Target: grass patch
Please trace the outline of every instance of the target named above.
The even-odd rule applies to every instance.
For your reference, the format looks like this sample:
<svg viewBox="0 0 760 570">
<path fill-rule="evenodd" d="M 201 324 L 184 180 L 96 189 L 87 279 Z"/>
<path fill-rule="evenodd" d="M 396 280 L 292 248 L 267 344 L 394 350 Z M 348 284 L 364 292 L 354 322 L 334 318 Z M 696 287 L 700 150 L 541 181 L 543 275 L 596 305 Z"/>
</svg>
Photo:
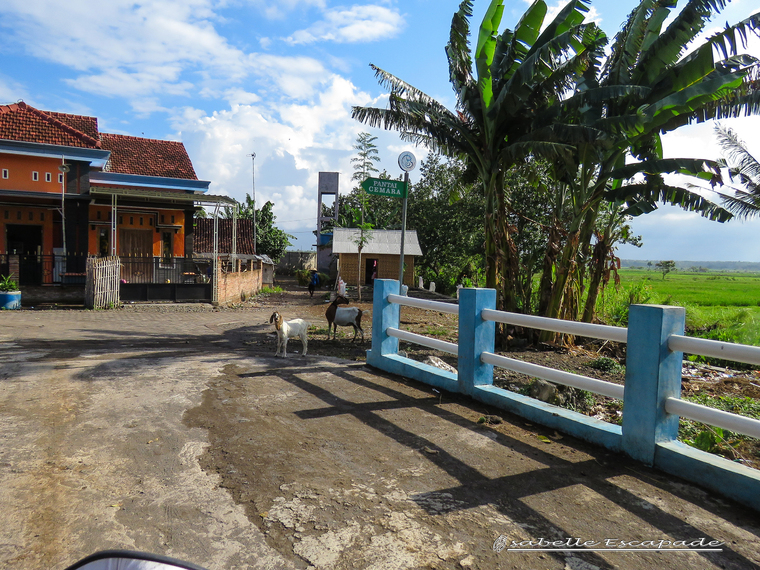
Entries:
<svg viewBox="0 0 760 570">
<path fill-rule="evenodd" d="M 426 328 L 425 334 L 431 336 L 444 336 L 444 337 L 448 336 L 450 332 L 447 328 L 440 326 L 433 326 L 431 325 Z"/>
<path fill-rule="evenodd" d="M 284 291 L 281 287 L 277 286 L 272 287 L 266 286 L 259 290 L 258 294 L 256 295 L 267 296 L 272 294 L 281 293 Z"/>
<path fill-rule="evenodd" d="M 684 272 L 670 273 L 664 281 L 658 272 L 639 269 L 622 269 L 620 275 L 622 284 L 618 287 L 608 287 L 600 299 L 598 306 L 599 317 L 605 322 L 620 326 L 628 326 L 628 307 L 632 304 L 653 304 L 683 306 L 686 312 L 686 335 L 726 342 L 760 346 L 760 274 L 755 273 L 703 272 Z M 727 361 L 690 356 L 691 361 L 699 361 L 717 365 L 726 365 Z"/>
</svg>

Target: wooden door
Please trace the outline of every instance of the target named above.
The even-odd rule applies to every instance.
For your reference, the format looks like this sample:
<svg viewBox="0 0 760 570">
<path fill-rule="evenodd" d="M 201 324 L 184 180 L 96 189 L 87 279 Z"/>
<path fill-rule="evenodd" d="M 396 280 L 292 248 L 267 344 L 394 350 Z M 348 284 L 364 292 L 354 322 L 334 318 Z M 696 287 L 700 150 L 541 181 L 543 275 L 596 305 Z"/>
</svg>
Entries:
<svg viewBox="0 0 760 570">
<path fill-rule="evenodd" d="M 151 283 L 153 279 L 153 232 L 149 230 L 120 229 L 118 239 L 118 253 L 121 259 L 122 268 L 121 273 L 123 279 L 130 283 Z"/>
</svg>

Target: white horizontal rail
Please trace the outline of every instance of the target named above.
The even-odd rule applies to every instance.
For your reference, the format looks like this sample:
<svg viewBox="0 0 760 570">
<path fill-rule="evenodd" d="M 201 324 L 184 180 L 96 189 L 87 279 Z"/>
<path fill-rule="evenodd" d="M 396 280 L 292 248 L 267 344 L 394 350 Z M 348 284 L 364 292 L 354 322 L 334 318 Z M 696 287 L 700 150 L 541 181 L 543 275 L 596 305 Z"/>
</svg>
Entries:
<svg viewBox="0 0 760 570">
<path fill-rule="evenodd" d="M 481 357 L 482 362 L 520 373 L 599 394 L 622 400 L 624 396 L 624 386 L 584 376 L 566 372 L 486 352 L 482 352 Z"/>
<path fill-rule="evenodd" d="M 513 313 L 488 309 L 484 309 L 481 314 L 484 320 L 499 322 L 530 328 L 601 339 L 624 343 L 627 342 L 627 328 L 570 321 Z"/>
<path fill-rule="evenodd" d="M 743 345 L 676 335 L 672 335 L 668 337 L 668 346 L 671 351 L 692 354 L 708 356 L 728 360 L 741 362 L 751 364 L 760 365 L 760 347 Z"/>
<path fill-rule="evenodd" d="M 709 425 L 718 427 L 760 439 L 760 420 L 755 419 L 728 412 L 673 397 L 666 399 L 665 408 L 667 413 L 698 421 Z"/>
<path fill-rule="evenodd" d="M 414 298 L 392 294 L 387 296 L 388 302 L 396 304 L 441 312 L 455 314 L 459 314 L 459 308 L 458 304 Z"/>
<path fill-rule="evenodd" d="M 385 330 L 389 336 L 437 350 L 458 356 L 458 344 L 440 340 L 394 328 L 389 327 Z"/>
</svg>

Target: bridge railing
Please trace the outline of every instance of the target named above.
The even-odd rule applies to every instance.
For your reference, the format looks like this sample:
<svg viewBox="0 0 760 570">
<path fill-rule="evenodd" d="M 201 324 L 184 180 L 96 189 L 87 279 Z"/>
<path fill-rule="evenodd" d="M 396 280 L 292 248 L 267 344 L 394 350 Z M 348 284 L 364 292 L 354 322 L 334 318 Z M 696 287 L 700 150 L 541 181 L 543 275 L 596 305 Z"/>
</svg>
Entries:
<svg viewBox="0 0 760 570">
<path fill-rule="evenodd" d="M 638 460 L 689 480 L 760 510 L 760 471 L 696 449 L 677 441 L 680 416 L 760 439 L 760 421 L 682 400 L 680 396 L 683 353 L 700 354 L 760 365 L 760 348 L 684 337 L 685 313 L 683 307 L 635 305 L 630 307 L 628 328 L 573 322 L 497 311 L 495 289 L 461 289 L 459 305 L 400 296 L 398 281 L 377 279 L 374 285 L 372 347 L 367 353 L 367 364 L 443 389 L 468 395 L 477 400 L 615 451 L 622 452 Z M 598 338 L 627 344 L 625 384 L 620 385 L 533 364 L 495 354 L 495 322 L 586 337 Z M 622 425 L 613 424 L 497 387 L 493 385 L 493 366 L 623 400 Z M 447 342 L 402 330 L 399 325 L 401 305 L 459 315 L 458 343 Z M 418 344 L 457 356 L 457 373 L 450 372 L 398 355 L 399 340 Z"/>
</svg>

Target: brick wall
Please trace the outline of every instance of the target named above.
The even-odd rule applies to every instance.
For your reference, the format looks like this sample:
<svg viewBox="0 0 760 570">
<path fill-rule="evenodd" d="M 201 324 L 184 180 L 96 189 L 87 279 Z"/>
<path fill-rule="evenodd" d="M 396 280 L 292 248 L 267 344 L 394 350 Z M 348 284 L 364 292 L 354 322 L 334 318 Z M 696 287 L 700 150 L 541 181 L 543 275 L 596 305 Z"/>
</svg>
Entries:
<svg viewBox="0 0 760 570">
<path fill-rule="evenodd" d="M 220 272 L 218 276 L 218 303 L 223 305 L 226 304 L 239 303 L 249 298 L 262 289 L 262 272 L 260 268 L 251 271 L 228 273 Z"/>
<path fill-rule="evenodd" d="M 398 279 L 399 275 L 399 255 L 394 255 L 362 254 L 362 282 L 364 285 L 364 274 L 368 259 L 378 259 L 378 273 L 377 278 L 386 279 Z M 340 274 L 341 278 L 350 286 L 355 286 L 357 282 L 358 260 L 358 254 L 339 254 Z M 404 283 L 410 286 L 414 286 L 414 256 L 405 255 Z"/>
</svg>

